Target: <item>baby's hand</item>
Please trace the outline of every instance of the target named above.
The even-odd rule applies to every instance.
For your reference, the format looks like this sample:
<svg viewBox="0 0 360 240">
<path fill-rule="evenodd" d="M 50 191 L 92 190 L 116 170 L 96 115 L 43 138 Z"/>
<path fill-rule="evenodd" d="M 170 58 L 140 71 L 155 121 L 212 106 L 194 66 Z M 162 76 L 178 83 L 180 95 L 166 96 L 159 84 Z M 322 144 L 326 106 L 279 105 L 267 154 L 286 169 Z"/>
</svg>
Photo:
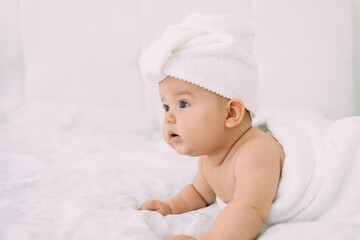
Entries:
<svg viewBox="0 0 360 240">
<path fill-rule="evenodd" d="M 147 210 L 154 211 L 158 212 L 164 216 L 171 214 L 171 210 L 169 205 L 166 203 L 156 200 L 151 200 L 144 203 L 140 206 L 139 210 Z"/>
<path fill-rule="evenodd" d="M 196 239 L 190 236 L 184 235 L 180 235 L 176 236 L 170 236 L 164 239 L 167 240 L 196 240 Z"/>
</svg>

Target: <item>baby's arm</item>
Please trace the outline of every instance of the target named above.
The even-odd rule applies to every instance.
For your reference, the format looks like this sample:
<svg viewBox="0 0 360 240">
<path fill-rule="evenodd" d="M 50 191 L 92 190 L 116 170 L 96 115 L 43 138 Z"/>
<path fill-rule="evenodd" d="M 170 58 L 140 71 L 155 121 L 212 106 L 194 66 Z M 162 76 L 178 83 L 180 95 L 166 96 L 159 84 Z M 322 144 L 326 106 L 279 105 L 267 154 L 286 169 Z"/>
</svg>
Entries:
<svg viewBox="0 0 360 240">
<path fill-rule="evenodd" d="M 141 205 L 140 210 L 147 210 L 156 211 L 160 213 L 165 216 L 169 214 L 179 214 L 198 209 L 205 207 L 215 202 L 216 196 L 212 189 L 207 183 L 202 174 L 198 171 L 192 183 L 184 187 L 177 195 L 165 202 L 163 202 L 156 200 L 151 200 L 146 202 Z"/>
<path fill-rule="evenodd" d="M 192 183 L 193 184 L 186 185 L 177 195 L 166 202 L 170 207 L 172 214 L 179 214 L 199 209 L 211 204 L 215 202 L 216 196 L 215 194 L 205 180 L 200 172 L 198 171 Z"/>
<path fill-rule="evenodd" d="M 261 147 L 257 144 L 249 144 L 246 148 L 246 152 L 243 152 L 238 155 L 234 166 L 234 171 L 236 182 L 236 187 L 233 198 L 219 214 L 214 224 L 209 230 L 198 237 L 198 239 L 204 239 L 209 240 L 214 239 L 219 240 L 223 239 L 229 240 L 254 239 L 258 234 L 269 216 L 270 209 L 276 193 L 280 176 L 280 155 L 278 151 L 274 150 L 272 144 L 267 144 L 261 143 Z"/>
</svg>

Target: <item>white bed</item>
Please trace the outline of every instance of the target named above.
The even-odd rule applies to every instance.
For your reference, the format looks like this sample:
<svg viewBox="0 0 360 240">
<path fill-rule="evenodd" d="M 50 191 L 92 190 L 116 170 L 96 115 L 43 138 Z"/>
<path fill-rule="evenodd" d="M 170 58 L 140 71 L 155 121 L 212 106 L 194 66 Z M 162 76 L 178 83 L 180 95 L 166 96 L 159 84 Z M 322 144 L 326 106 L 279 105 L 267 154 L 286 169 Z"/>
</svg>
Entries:
<svg viewBox="0 0 360 240">
<path fill-rule="evenodd" d="M 159 128 L 162 114 L 155 87 L 142 81 L 137 62 L 140 52 L 168 26 L 177 22 L 191 12 L 230 13 L 255 22 L 257 27 L 256 53 L 259 65 L 262 97 L 262 109 L 257 120 L 272 116 L 286 123 L 327 132 L 328 136 L 338 138 L 337 146 L 347 146 L 353 153 L 346 158 L 356 159 L 350 167 L 354 173 L 350 182 L 359 183 L 360 143 L 355 127 L 351 136 L 328 131 L 330 126 L 350 127 L 360 123 L 359 117 L 347 117 L 360 115 L 359 32 L 359 1 L 343 0 L 255 0 L 192 1 L 174 0 L 81 1 L 63 0 L 0 0 L 0 64 L 0 239 L 162 239 L 170 234 L 186 234 L 197 236 L 211 225 L 220 210 L 216 204 L 200 210 L 180 215 L 171 215 L 164 217 L 157 213 L 136 210 L 143 201 L 151 199 L 166 200 L 191 180 L 196 170 L 196 159 L 177 155 L 160 137 Z M 355 208 L 349 219 L 336 218 L 340 207 L 330 211 L 317 221 L 308 219 L 274 225 L 259 236 L 260 240 L 299 239 L 360 239 L 360 208 Z M 346 199 L 349 207 L 360 203 L 359 190 L 350 191 L 350 183 L 332 196 L 354 196 Z M 349 121 L 336 121 L 346 117 Z"/>
</svg>

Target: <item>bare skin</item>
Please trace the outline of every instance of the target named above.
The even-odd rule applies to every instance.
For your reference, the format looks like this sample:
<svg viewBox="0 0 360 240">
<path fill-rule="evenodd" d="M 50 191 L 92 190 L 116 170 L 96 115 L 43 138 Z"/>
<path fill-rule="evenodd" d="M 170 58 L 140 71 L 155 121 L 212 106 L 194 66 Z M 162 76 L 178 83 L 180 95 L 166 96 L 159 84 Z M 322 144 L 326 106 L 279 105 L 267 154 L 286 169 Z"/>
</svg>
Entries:
<svg viewBox="0 0 360 240">
<path fill-rule="evenodd" d="M 160 85 L 160 94 L 166 111 L 163 126 L 163 136 L 167 143 L 179 153 L 194 156 L 199 156 L 198 165 L 198 171 L 191 184 L 185 186 L 177 195 L 165 202 L 154 200 L 147 201 L 141 205 L 140 210 L 147 210 L 156 211 L 165 216 L 169 214 L 178 214 L 199 209 L 214 203 L 218 195 L 227 205 L 218 215 L 213 225 L 206 231 L 195 239 L 217 240 L 229 240 L 254 239 L 258 234 L 269 216 L 271 206 L 275 198 L 285 155 L 281 146 L 275 139 L 258 129 L 252 126 L 250 115 L 240 99 L 226 99 L 199 87 L 178 79 L 167 77 Z M 191 235 L 168 236 L 165 240 L 180 239 L 194 239 Z"/>
</svg>

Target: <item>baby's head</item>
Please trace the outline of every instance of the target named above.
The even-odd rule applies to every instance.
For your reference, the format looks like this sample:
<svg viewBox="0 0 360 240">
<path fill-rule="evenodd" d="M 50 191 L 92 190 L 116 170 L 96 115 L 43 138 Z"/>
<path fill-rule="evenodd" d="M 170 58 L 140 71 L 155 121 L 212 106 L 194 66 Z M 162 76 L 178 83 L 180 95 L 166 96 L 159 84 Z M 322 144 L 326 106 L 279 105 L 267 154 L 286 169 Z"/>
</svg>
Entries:
<svg viewBox="0 0 360 240">
<path fill-rule="evenodd" d="M 230 138 L 238 138 L 245 129 L 251 127 L 251 118 L 249 112 L 246 110 L 242 101 L 238 99 L 228 99 L 203 88 L 174 77 L 168 76 L 159 84 L 159 90 L 161 99 L 165 112 L 164 121 L 162 127 L 162 134 L 167 143 L 179 153 L 185 155 L 193 156 L 210 155 L 221 150 Z"/>
<path fill-rule="evenodd" d="M 193 90 L 203 98 L 205 104 L 213 110 L 203 106 L 209 113 L 215 109 L 214 115 L 208 115 L 213 117 L 217 114 L 225 114 L 224 110 L 229 101 L 240 104 L 248 110 L 253 117 L 256 113 L 259 97 L 259 93 L 256 66 L 253 55 L 254 25 L 228 15 L 193 14 L 186 18 L 178 25 L 168 28 L 161 38 L 152 43 L 143 53 L 140 59 L 140 64 L 143 77 L 148 80 L 160 83 L 160 93 L 166 111 L 171 110 L 165 115 L 164 126 L 168 120 L 172 107 L 167 103 L 171 90 L 176 95 L 182 95 L 175 92 L 181 89 Z M 189 103 L 177 100 L 177 108 L 186 109 Z M 169 129 L 166 136 L 174 142 L 178 139 Z M 191 155 L 188 153 L 177 149 L 179 153 Z M 195 122 L 195 116 L 189 123 Z M 202 118 L 205 123 L 210 122 Z M 195 131 L 192 137 L 196 138 Z M 211 130 L 214 126 L 208 126 Z"/>
</svg>

